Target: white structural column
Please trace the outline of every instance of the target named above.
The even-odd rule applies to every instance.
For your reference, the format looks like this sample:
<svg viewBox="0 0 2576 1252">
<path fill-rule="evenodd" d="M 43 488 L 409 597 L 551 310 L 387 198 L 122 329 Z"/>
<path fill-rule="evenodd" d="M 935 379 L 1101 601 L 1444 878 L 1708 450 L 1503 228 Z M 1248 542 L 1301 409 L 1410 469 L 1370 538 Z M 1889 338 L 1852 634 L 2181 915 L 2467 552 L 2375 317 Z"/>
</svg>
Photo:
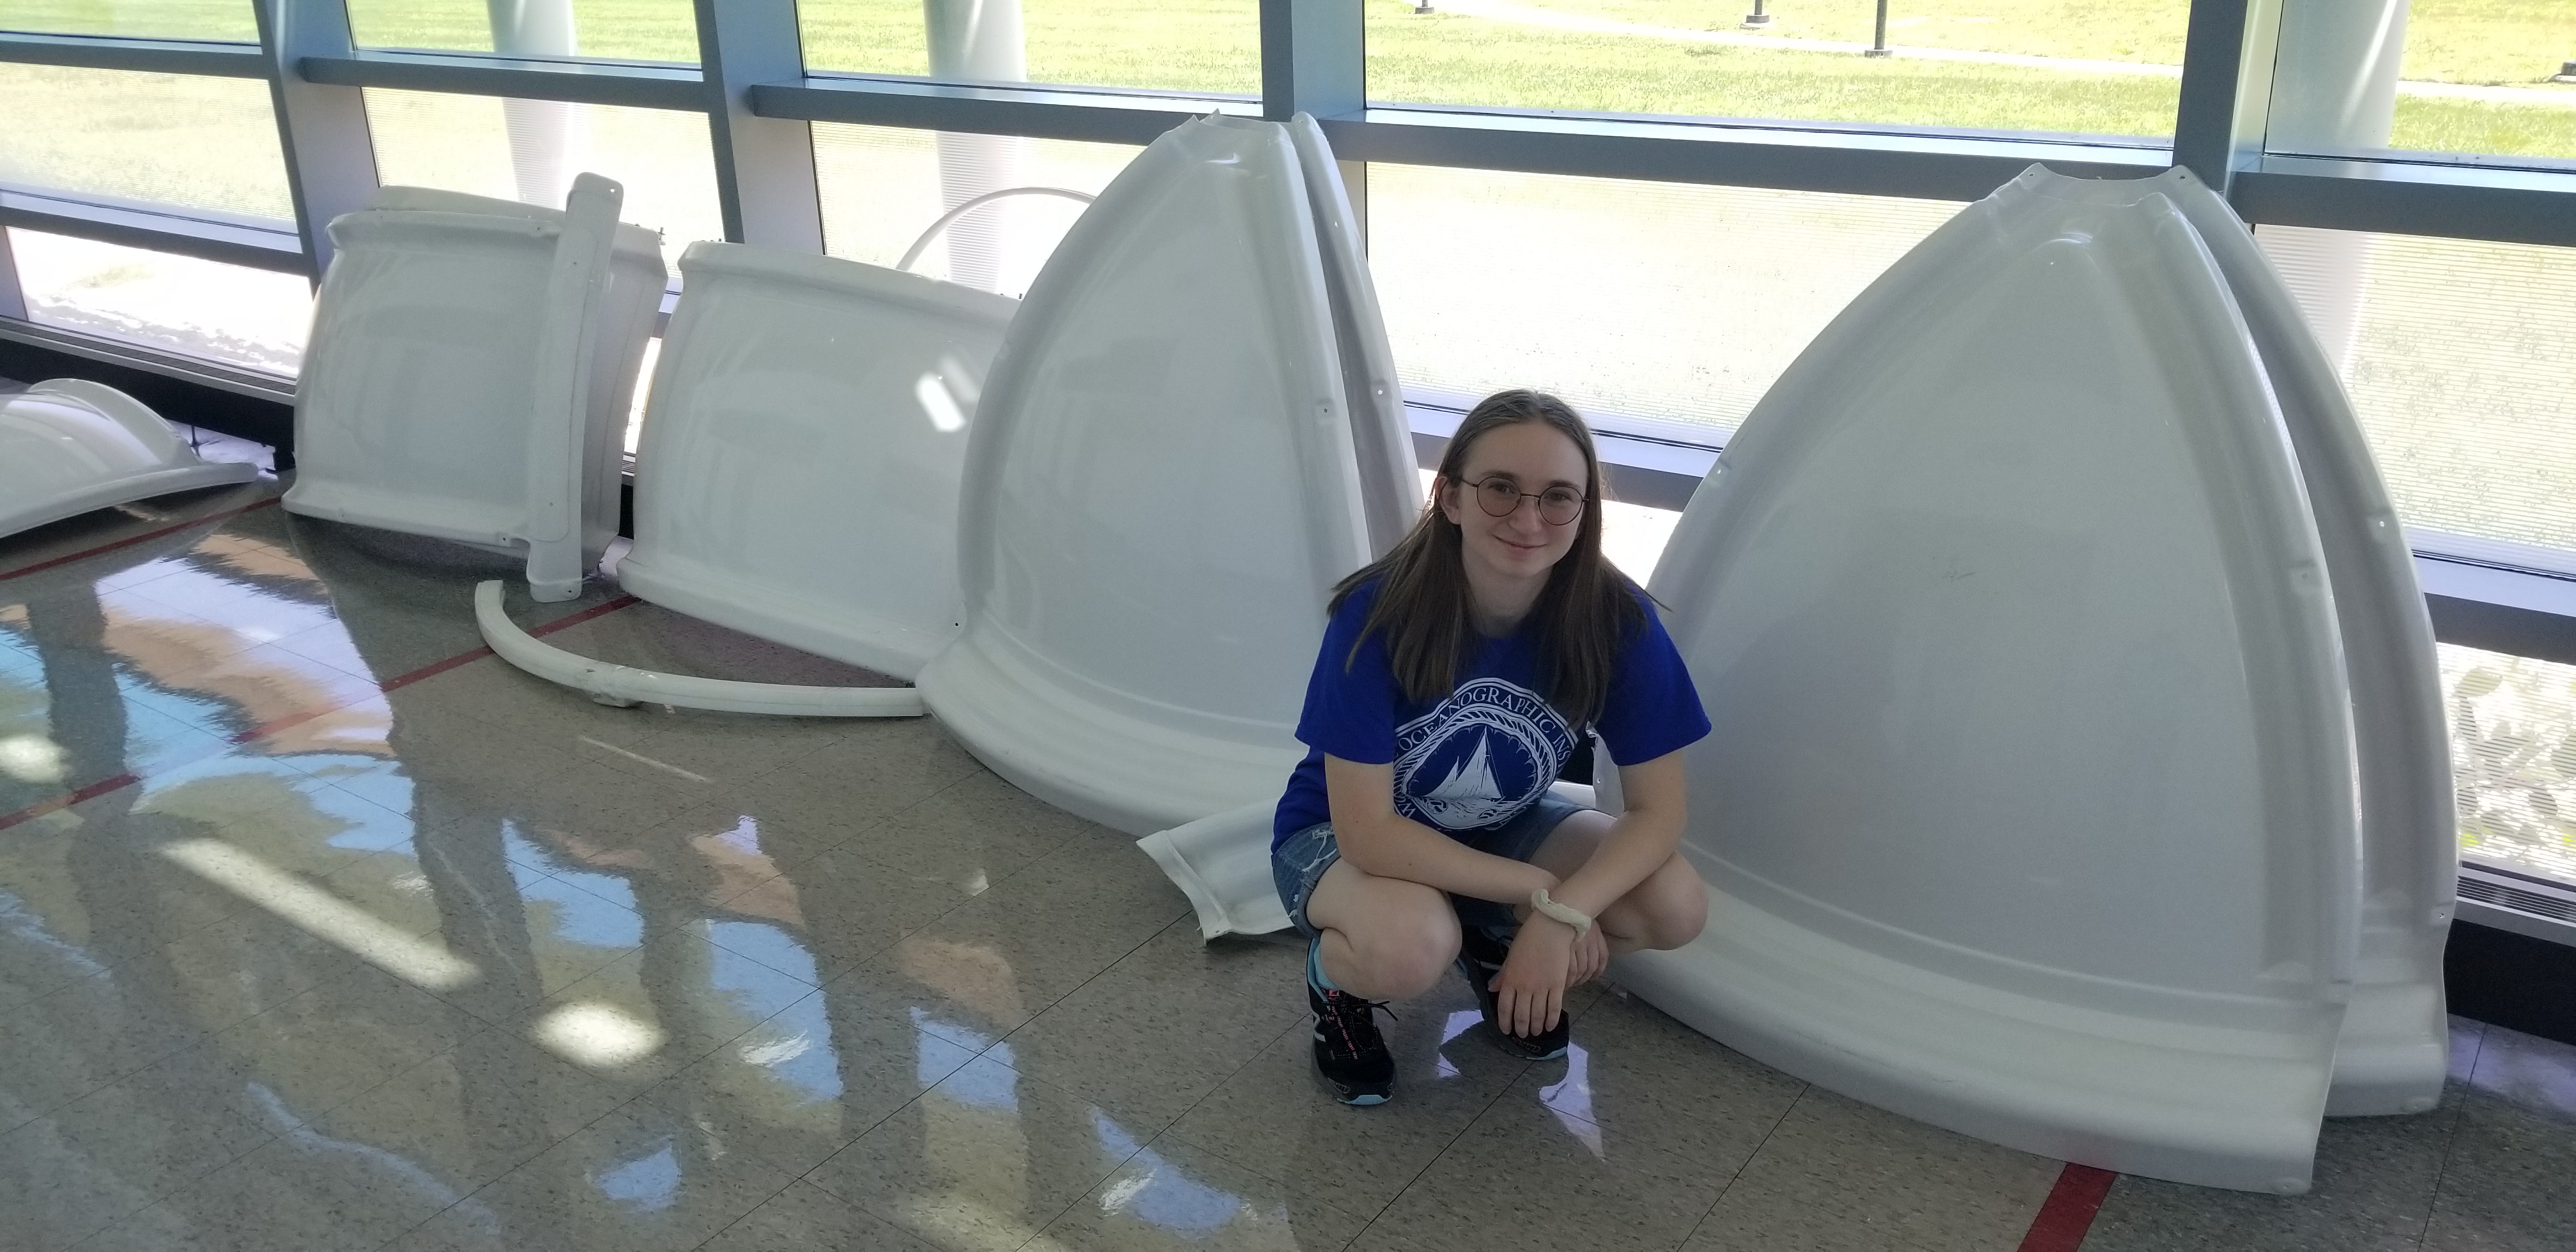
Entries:
<svg viewBox="0 0 2576 1252">
<path fill-rule="evenodd" d="M 803 72 L 795 0 L 695 0 L 701 67 L 708 93 L 710 132 L 720 208 L 728 241 L 812 253 L 825 251 L 810 122 L 757 116 L 750 104 L 750 88 L 765 83 L 799 81 Z"/>
<path fill-rule="evenodd" d="M 263 0 L 254 7 L 265 59 L 285 173 L 310 276 L 318 285 L 333 256 L 327 225 L 336 217 L 366 207 L 378 191 L 378 175 L 362 90 L 355 86 L 311 82 L 302 74 L 306 58 L 346 58 L 354 53 L 354 40 L 342 0 Z"/>
<path fill-rule="evenodd" d="M 2384 149 L 2390 140 L 2409 0 L 2293 0 L 2283 12 L 2266 141 L 2270 151 L 2327 155 Z M 2340 373 L 2348 370 L 2356 343 L 2360 295 L 2367 267 L 2366 235 L 2336 230 L 2267 226 L 2259 232 L 2260 241 L 2299 302 L 2329 359 Z"/>
<path fill-rule="evenodd" d="M 559 208 L 580 165 L 587 157 L 587 136 L 583 106 L 561 101 L 506 99 L 503 103 L 518 200 Z M 571 57 L 578 54 L 577 26 L 571 0 L 486 0 L 494 51 L 507 56 Z"/>
<path fill-rule="evenodd" d="M 934 78 L 983 82 L 1026 81 L 1026 57 L 1020 0 L 923 0 L 930 73 Z M 941 133 L 937 137 L 944 212 L 985 193 L 1019 184 L 1020 161 L 1026 141 L 1018 136 Z M 948 228 L 944 236 L 949 280 L 991 291 L 1005 271 L 1011 239 L 1010 224 L 1019 207 L 1007 198 L 969 213 Z"/>
</svg>

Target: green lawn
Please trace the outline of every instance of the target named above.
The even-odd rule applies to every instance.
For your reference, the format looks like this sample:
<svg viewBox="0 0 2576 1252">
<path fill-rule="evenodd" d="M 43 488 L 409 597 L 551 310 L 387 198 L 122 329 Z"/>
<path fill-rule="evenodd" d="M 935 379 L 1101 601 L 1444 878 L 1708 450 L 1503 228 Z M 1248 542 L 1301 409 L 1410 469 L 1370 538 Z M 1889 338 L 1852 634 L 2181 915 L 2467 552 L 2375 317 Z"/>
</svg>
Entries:
<svg viewBox="0 0 2576 1252">
<path fill-rule="evenodd" d="M 1661 38 L 1576 33 L 1443 13 L 1416 15 L 1411 0 L 1365 0 L 1372 98 L 1396 101 L 2150 136 L 2169 134 L 2178 86 L 2170 79 L 1685 43 Z M 1030 76 L 1037 81 L 1251 94 L 1259 90 L 1257 0 L 1023 0 Z M 1893 0 L 1890 39 L 1897 44 L 2166 64 L 2180 61 L 2187 0 L 2136 0 L 2108 6 L 2077 0 Z M 2576 57 L 2576 4 L 2566 0 L 2414 0 L 2405 71 L 2410 80 L 2542 87 L 2561 61 Z M 2402 96 L 2392 143 L 2401 148 L 2576 158 L 2576 108 Z M 807 62 L 819 68 L 902 74 L 927 73 L 919 0 L 804 0 L 802 19 Z M 0 20 L 20 28 L 239 39 L 254 37 L 247 0 L 8 0 Z M 689 0 L 574 0 L 587 55 L 691 62 L 697 55 Z M 484 0 L 349 0 L 354 30 L 368 45 L 489 49 Z M 1530 6 L 1657 27 L 1735 30 L 1751 0 L 1521 0 Z M 1859 41 L 1868 39 L 1876 0 L 1776 0 L 1773 36 Z"/>
</svg>

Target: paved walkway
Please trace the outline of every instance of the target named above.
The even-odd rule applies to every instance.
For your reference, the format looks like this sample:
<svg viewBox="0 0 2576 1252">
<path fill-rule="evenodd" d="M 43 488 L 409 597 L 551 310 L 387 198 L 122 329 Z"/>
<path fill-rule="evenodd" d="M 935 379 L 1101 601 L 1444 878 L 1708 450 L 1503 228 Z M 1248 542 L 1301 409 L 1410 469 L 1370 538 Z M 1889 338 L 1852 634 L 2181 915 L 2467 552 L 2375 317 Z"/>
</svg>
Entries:
<svg viewBox="0 0 2576 1252">
<path fill-rule="evenodd" d="M 1720 30 L 1703 30 L 1644 24 L 1563 12 L 1505 0 L 1433 0 L 1439 11 L 1514 24 L 1584 33 L 1661 39 L 1698 44 L 1855 54 L 1868 50 L 1869 44 Z M 2006 65 L 2080 73 L 2179 78 L 2181 66 L 2103 59 L 2071 58 L 1965 49 L 1891 45 L 1892 55 L 1908 59 Z M 2576 88 L 2486 86 L 2406 81 L 2397 86 L 2403 95 L 2576 108 Z"/>
</svg>

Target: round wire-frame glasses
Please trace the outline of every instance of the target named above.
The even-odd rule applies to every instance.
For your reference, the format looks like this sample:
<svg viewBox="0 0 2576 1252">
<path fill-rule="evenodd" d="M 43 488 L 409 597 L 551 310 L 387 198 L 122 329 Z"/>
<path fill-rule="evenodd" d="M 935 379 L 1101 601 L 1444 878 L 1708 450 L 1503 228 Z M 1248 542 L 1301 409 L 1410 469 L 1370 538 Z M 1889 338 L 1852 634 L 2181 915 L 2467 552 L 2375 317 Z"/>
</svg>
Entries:
<svg viewBox="0 0 2576 1252">
<path fill-rule="evenodd" d="M 1587 498 L 1581 493 L 1565 485 L 1554 485 L 1537 494 L 1519 491 L 1517 481 L 1507 476 L 1496 475 L 1474 484 L 1480 507 L 1490 516 L 1507 517 L 1516 512 L 1523 498 L 1537 501 L 1539 516 L 1548 524 L 1558 526 L 1570 524 L 1580 517 Z"/>
</svg>

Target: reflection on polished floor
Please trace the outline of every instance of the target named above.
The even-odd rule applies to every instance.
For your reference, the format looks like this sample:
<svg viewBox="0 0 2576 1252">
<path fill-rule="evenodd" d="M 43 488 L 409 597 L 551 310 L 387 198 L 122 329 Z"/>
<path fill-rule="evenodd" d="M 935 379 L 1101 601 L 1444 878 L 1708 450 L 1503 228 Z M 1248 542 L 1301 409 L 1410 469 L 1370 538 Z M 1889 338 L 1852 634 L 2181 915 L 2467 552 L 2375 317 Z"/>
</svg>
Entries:
<svg viewBox="0 0 2576 1252">
<path fill-rule="evenodd" d="M 1304 1249 L 2139 1249 L 2576 1248 L 2576 1050 L 2463 1021 L 2452 1098 L 2435 1115 L 2330 1126 L 2313 1195 L 2287 1201 L 2118 1179 L 2091 1228 L 2036 1221 L 2069 1175 L 2060 1164 L 1926 1128 L 1809 1087 L 1705 1040 L 1614 989 L 1585 995 L 1568 1059 L 1529 1065 L 1485 1040 L 1462 986 L 1398 1008 L 1399 1102 L 1358 1111 L 1328 1101 L 1308 1069 L 1297 950 L 1261 941 L 1200 944 L 1185 901 L 1122 836 L 1044 807 L 982 769 L 931 721 L 815 722 L 604 708 L 481 653 L 469 588 L 512 565 L 440 545 L 289 517 L 267 483 L 83 517 L 0 544 L 0 1248 L 17 1249 Z M 869 677 L 595 591 L 572 604 L 511 606 L 562 645 L 615 660 L 726 677 L 851 682 Z"/>
</svg>

